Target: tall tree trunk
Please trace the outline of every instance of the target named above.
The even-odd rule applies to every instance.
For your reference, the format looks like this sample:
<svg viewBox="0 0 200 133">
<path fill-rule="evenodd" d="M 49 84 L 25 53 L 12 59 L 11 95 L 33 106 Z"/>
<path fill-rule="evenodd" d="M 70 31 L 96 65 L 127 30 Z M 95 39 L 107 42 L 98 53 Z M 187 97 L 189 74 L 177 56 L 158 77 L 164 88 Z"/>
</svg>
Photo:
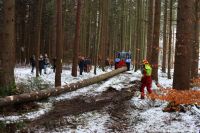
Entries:
<svg viewBox="0 0 200 133">
<path fill-rule="evenodd" d="M 200 2 L 199 0 L 195 0 L 195 17 L 194 32 L 194 42 L 192 48 L 192 57 L 191 72 L 191 79 L 199 77 L 198 76 L 198 71 L 199 55 L 199 25 L 200 19 L 199 15 L 200 11 L 199 10 Z"/>
<path fill-rule="evenodd" d="M 100 66 L 101 66 L 103 71 L 105 71 L 104 66 L 105 68 L 105 63 L 107 52 L 106 52 L 108 44 L 108 0 L 100 0 L 100 6 L 101 18 L 100 16 L 101 22 L 101 26 L 100 41 L 100 54 L 101 62 Z"/>
<path fill-rule="evenodd" d="M 188 89 L 190 88 L 191 62 L 191 47 L 193 43 L 193 35 L 195 18 L 194 9 L 195 0 L 189 0 L 191 1 L 185 0 L 179 0 L 178 3 L 177 22 L 177 36 L 176 43 L 175 62 L 174 76 L 173 83 L 173 88 L 178 89 Z"/>
<path fill-rule="evenodd" d="M 152 53 L 152 57 L 151 62 L 153 67 L 152 76 L 153 80 L 155 80 L 158 84 L 158 65 L 159 49 L 159 45 L 160 29 L 160 22 L 161 6 L 161 0 L 156 0 L 155 3 L 155 12 L 154 27 L 153 38 Z"/>
<path fill-rule="evenodd" d="M 9 89 L 6 87 L 12 87 L 14 86 L 11 86 L 15 84 L 14 75 L 15 57 L 15 1 L 13 0 L 5 0 L 3 4 L 4 12 L 3 26 L 2 29 L 4 31 L 0 31 L 1 32 L 0 37 L 0 48 L 1 46 L 0 55 L 0 85 L 1 89 Z"/>
<path fill-rule="evenodd" d="M 136 29 L 137 33 L 136 34 L 136 55 L 135 60 L 136 60 L 135 64 L 136 62 L 135 67 L 135 71 L 137 71 L 140 67 L 141 57 L 142 51 L 141 53 L 142 49 L 141 51 L 142 43 L 142 20 L 141 22 L 142 18 L 142 9 L 141 11 L 142 7 L 142 2 L 141 0 L 137 0 L 137 9 L 136 7 L 137 11 L 136 9 L 137 15 L 137 22 L 136 26 L 137 24 Z"/>
<path fill-rule="evenodd" d="M 36 44 L 35 54 L 36 52 L 35 56 L 36 54 L 36 77 L 40 76 L 39 75 L 39 60 L 38 62 L 40 52 L 41 36 L 41 28 L 42 12 L 43 4 L 43 0 L 38 0 L 36 1 L 37 7 L 36 5 L 37 9 L 35 15 L 37 16 L 35 16 L 36 18 L 35 29 L 34 33 L 35 31 L 34 35 L 35 33 L 35 43 L 36 41 L 35 45 Z"/>
<path fill-rule="evenodd" d="M 56 36 L 56 67 L 55 82 L 55 87 L 60 86 L 61 86 L 61 80 L 62 64 L 62 57 L 63 51 L 62 53 L 63 49 L 63 36 L 62 27 L 63 29 L 62 22 L 62 0 L 57 0 L 56 2 L 57 6 L 56 4 L 57 8 L 56 7 L 57 11 L 56 10 L 57 17 L 57 21 Z"/>
<path fill-rule="evenodd" d="M 172 28 L 173 15 L 172 17 L 173 9 L 173 0 L 170 0 L 170 11 L 169 26 L 169 38 L 168 53 L 168 69 L 167 76 L 168 74 L 168 79 L 171 79 L 171 55 L 172 51 L 171 53 L 172 49 L 172 30 L 173 26 Z"/>
<path fill-rule="evenodd" d="M 97 72 L 97 66 L 99 62 L 99 55 L 98 57 L 99 53 L 100 39 L 101 33 L 102 27 L 101 29 L 102 23 L 101 25 L 102 21 L 102 18 L 101 20 L 102 14 L 101 16 L 102 12 L 100 10 L 100 2 L 99 5 L 99 10 L 97 10 L 96 14 L 97 12 L 97 19 L 96 17 L 97 21 L 98 22 L 96 22 L 98 26 L 97 25 L 96 30 L 95 45 L 95 53 L 94 51 L 95 55 L 94 53 L 95 60 L 94 69 L 94 73 L 96 76 Z"/>
<path fill-rule="evenodd" d="M 152 46 L 153 36 L 154 22 L 154 6 L 155 0 L 149 0 L 148 15 L 148 29 L 147 33 L 148 31 L 147 40 L 147 59 L 151 64 L 150 60 L 151 62 L 152 50 Z"/>
<path fill-rule="evenodd" d="M 77 5 L 76 21 L 76 31 L 74 41 L 73 61 L 72 72 L 72 76 L 76 76 L 75 77 L 77 76 L 77 72 L 78 58 L 79 49 L 80 37 L 80 27 L 81 11 L 81 0 L 76 1 L 78 2 Z"/>
<path fill-rule="evenodd" d="M 163 52 L 162 67 L 162 72 L 165 73 L 166 73 L 166 57 L 167 43 L 167 38 L 166 34 L 167 30 L 167 14 L 168 0 L 165 0 L 165 2 L 164 9 L 165 7 L 164 12 L 164 17 L 163 32 Z"/>
<path fill-rule="evenodd" d="M 51 54 L 54 59 L 56 56 L 56 39 L 57 41 L 56 37 L 57 25 L 57 16 L 56 11 L 53 16 L 53 26 L 52 31 L 53 29 L 52 36 L 51 50 Z M 54 4 L 55 4 L 54 8 L 56 8 L 53 10 L 57 11 L 56 7 L 57 9 L 56 2 L 58 1 L 54 0 Z"/>
</svg>

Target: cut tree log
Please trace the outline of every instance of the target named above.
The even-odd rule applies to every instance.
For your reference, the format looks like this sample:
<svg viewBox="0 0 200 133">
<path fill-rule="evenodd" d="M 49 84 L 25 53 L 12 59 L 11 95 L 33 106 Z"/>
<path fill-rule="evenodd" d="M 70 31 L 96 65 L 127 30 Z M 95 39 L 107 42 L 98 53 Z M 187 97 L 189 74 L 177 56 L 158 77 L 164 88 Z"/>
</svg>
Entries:
<svg viewBox="0 0 200 133">
<path fill-rule="evenodd" d="M 18 95 L 7 96 L 3 98 L 0 98 L 0 107 L 14 104 L 19 103 L 23 103 L 40 100 L 45 99 L 51 96 L 56 96 L 66 92 L 74 91 L 80 88 L 81 88 L 94 84 L 112 77 L 117 75 L 121 73 L 126 71 L 127 69 L 127 67 L 123 67 L 101 75 L 91 78 L 80 81 L 76 83 L 74 83 L 60 87 L 52 88 L 44 90 L 34 92 L 26 93 Z"/>
</svg>

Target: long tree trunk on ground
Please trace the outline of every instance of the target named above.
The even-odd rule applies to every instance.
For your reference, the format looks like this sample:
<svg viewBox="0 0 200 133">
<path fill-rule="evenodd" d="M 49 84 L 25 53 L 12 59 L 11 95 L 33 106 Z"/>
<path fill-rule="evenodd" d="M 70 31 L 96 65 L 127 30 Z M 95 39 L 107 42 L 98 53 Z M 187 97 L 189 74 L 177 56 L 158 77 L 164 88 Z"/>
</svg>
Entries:
<svg viewBox="0 0 200 133">
<path fill-rule="evenodd" d="M 152 75 L 153 81 L 154 79 L 157 83 L 158 81 L 158 63 L 159 49 L 159 45 L 160 29 L 160 22 L 161 6 L 161 0 L 156 0 L 155 3 L 155 13 L 154 26 L 153 39 L 152 52 L 152 56 L 151 61 L 153 68 Z"/>
<path fill-rule="evenodd" d="M 173 0 L 170 0 L 170 11 L 169 26 L 169 39 L 168 54 L 168 74 L 167 72 L 168 76 L 168 79 L 171 79 L 171 57 L 172 43 L 172 30 L 173 26 L 172 28 L 173 15 L 172 17 L 173 7 L 172 9 L 173 5 Z"/>
<path fill-rule="evenodd" d="M 177 22 L 177 33 L 175 59 L 175 65 L 173 83 L 173 88 L 178 89 L 189 89 L 190 87 L 190 81 L 191 63 L 191 51 L 192 51 L 191 47 L 193 43 L 193 35 L 195 18 L 194 9 L 195 0 L 189 0 L 191 1 L 185 0 L 179 0 L 178 3 Z"/>
<path fill-rule="evenodd" d="M 78 0 L 77 7 L 76 22 L 76 31 L 74 41 L 73 57 L 72 73 L 73 74 L 71 75 L 76 77 L 77 76 L 77 72 L 78 58 L 79 49 L 80 37 L 80 27 L 81 11 L 81 0 Z"/>
<path fill-rule="evenodd" d="M 13 0 L 5 0 L 3 6 L 4 10 L 3 23 L 3 24 L 1 28 L 2 30 L 0 36 L 0 48 L 1 46 L 0 53 L 0 89 L 8 89 L 11 87 L 15 87 L 13 85 L 15 84 L 14 75 L 15 57 L 15 1 Z M 8 90 L 4 90 L 6 91 Z"/>
<path fill-rule="evenodd" d="M 152 46 L 153 36 L 154 22 L 154 5 L 155 1 L 153 0 L 149 0 L 148 15 L 148 29 L 147 33 L 148 31 L 147 40 L 147 59 L 150 63 L 151 60 L 152 52 Z"/>
<path fill-rule="evenodd" d="M 167 30 L 167 14 L 168 0 L 165 0 L 165 2 L 164 9 L 165 7 L 164 12 L 164 17 L 163 32 L 163 52 L 162 67 L 162 72 L 166 73 L 166 57 L 167 43 L 167 38 L 166 34 Z"/>
<path fill-rule="evenodd" d="M 116 75 L 126 71 L 128 69 L 125 67 L 123 67 L 107 73 L 92 78 L 86 79 L 82 81 L 63 86 L 64 87 L 57 87 L 53 89 L 52 88 L 44 90 L 43 90 L 36 92 L 26 93 L 18 95 L 3 97 L 5 98 L 0 98 L 0 107 L 5 106 L 6 106 L 17 103 L 22 103 L 39 100 L 48 98 L 48 97 L 52 96 L 56 96 L 65 92 L 69 92 L 74 91 L 80 88 L 81 88 L 94 84 L 112 77 Z"/>
<path fill-rule="evenodd" d="M 58 87 L 56 86 L 61 86 L 61 80 L 62 64 L 63 43 L 62 38 L 63 40 L 62 31 L 62 26 L 63 28 L 62 23 L 62 0 L 57 0 L 56 3 L 57 4 L 57 8 L 55 9 L 57 9 L 56 14 L 57 12 L 57 21 L 56 36 L 56 67 L 55 82 L 55 86 Z"/>
<path fill-rule="evenodd" d="M 199 15 L 200 11 L 199 12 L 200 7 L 199 9 L 200 2 L 199 0 L 195 0 L 195 17 L 194 32 L 194 42 L 192 48 L 192 57 L 191 72 L 191 79 L 199 77 L 198 76 L 198 71 L 199 55 L 199 25 L 200 19 Z"/>
</svg>

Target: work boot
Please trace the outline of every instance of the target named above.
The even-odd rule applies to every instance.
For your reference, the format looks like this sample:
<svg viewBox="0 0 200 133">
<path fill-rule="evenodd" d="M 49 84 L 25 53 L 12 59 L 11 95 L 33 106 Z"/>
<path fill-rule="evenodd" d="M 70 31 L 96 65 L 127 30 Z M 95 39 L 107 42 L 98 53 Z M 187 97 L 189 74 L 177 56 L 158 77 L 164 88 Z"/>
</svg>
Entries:
<svg viewBox="0 0 200 133">
<path fill-rule="evenodd" d="M 141 99 L 145 99 L 145 95 L 142 91 L 141 94 Z"/>
<path fill-rule="evenodd" d="M 141 99 L 145 99 L 146 98 L 142 95 L 141 94 Z"/>
</svg>

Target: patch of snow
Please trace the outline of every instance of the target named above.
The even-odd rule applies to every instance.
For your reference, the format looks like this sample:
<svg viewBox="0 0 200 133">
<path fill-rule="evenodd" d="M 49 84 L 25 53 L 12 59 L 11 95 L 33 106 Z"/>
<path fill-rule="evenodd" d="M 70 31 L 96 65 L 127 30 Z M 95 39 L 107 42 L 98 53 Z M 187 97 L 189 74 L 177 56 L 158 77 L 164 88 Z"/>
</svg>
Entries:
<svg viewBox="0 0 200 133">
<path fill-rule="evenodd" d="M 175 114 L 177 113 L 171 113 L 163 112 L 161 107 L 157 107 L 159 108 L 152 108 L 138 114 L 141 120 L 136 126 L 136 131 L 143 133 L 144 132 L 197 132 L 199 131 L 199 127 L 196 127 L 195 124 L 194 117 L 187 113 L 181 113 Z"/>
<path fill-rule="evenodd" d="M 18 122 L 23 120 L 27 120 L 36 119 L 42 115 L 46 114 L 48 112 L 52 109 L 52 103 L 37 103 L 41 106 L 40 107 L 37 111 L 29 112 L 24 114 L 12 116 L 0 116 L 0 121 L 5 121 L 7 123 L 11 123 Z"/>
<path fill-rule="evenodd" d="M 55 129 L 55 131 L 52 131 L 56 133 L 57 132 L 69 132 L 84 133 L 97 132 L 101 133 L 105 132 L 105 129 L 104 124 L 107 120 L 108 118 L 109 120 L 109 115 L 105 113 L 104 114 L 98 113 L 100 112 L 92 111 L 94 112 L 89 112 L 81 114 L 82 115 L 74 116 L 66 116 L 65 119 L 67 119 L 68 122 L 73 124 L 76 125 L 76 128 L 74 129 L 66 127 L 64 128 Z"/>
</svg>

